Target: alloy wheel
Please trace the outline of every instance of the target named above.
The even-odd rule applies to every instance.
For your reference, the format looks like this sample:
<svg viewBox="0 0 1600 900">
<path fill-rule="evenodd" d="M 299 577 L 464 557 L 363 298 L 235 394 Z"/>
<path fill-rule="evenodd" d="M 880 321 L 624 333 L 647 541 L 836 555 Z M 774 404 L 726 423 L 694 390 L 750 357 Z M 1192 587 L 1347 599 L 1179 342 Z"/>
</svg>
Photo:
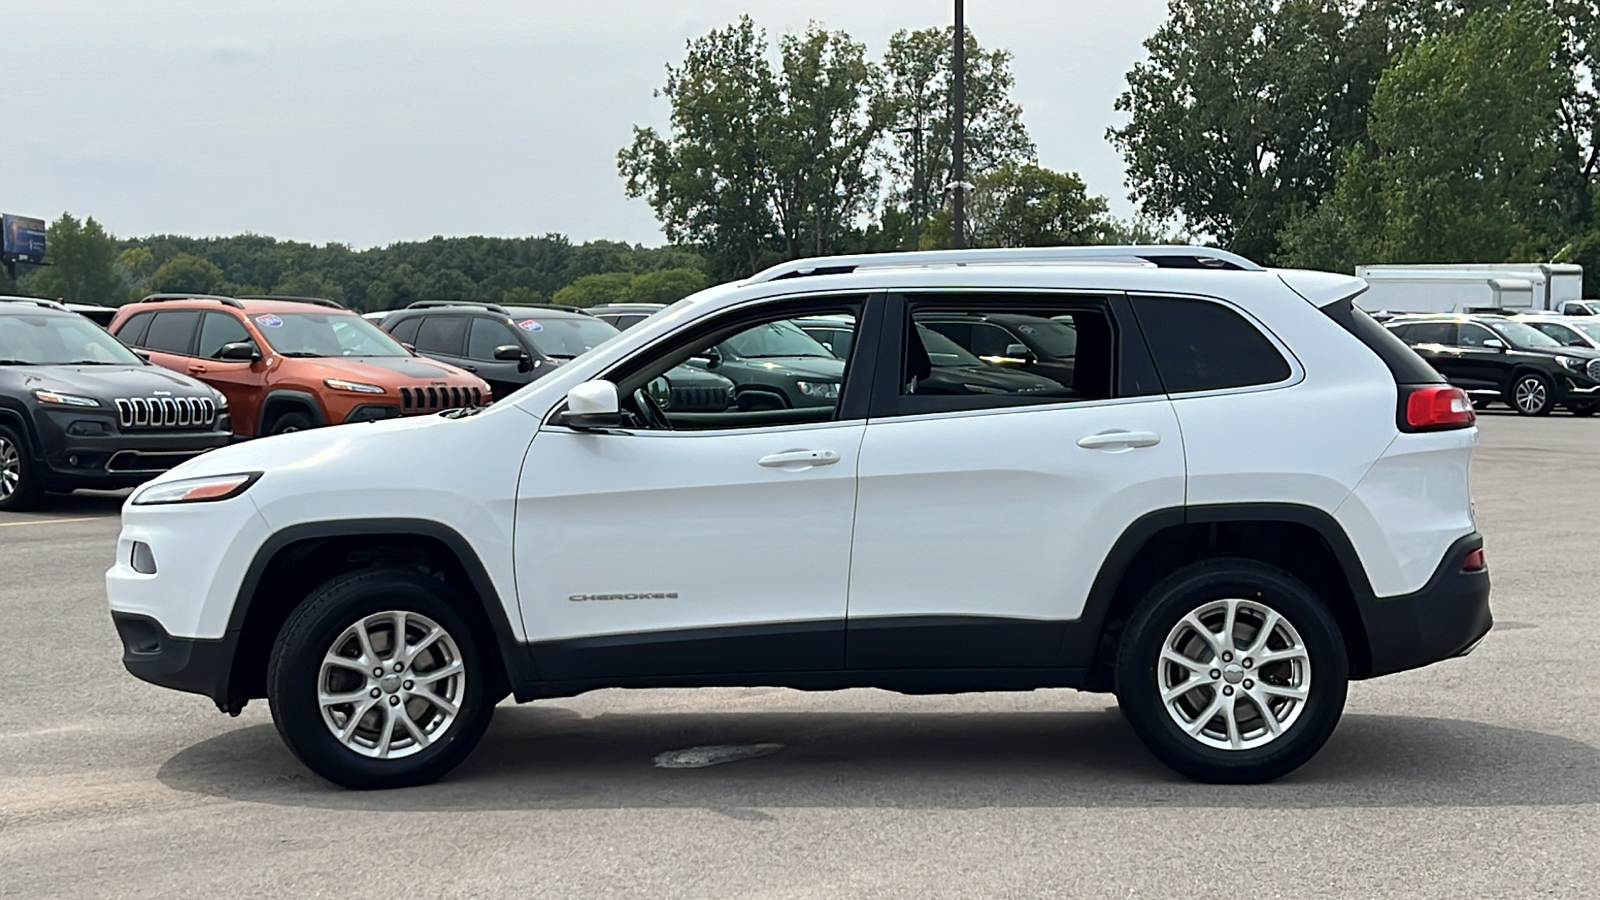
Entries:
<svg viewBox="0 0 1600 900">
<path fill-rule="evenodd" d="M 454 638 L 441 626 L 426 616 L 410 611 L 387 611 L 368 615 L 346 628 L 334 641 L 323 659 L 317 683 L 317 697 L 323 720 L 340 744 L 361 755 L 377 759 L 396 759 L 419 753 L 443 737 L 457 720 L 466 692 L 466 671 L 462 653 Z"/>
<path fill-rule="evenodd" d="M 1250 750 L 1273 742 L 1293 726 L 1306 707 L 1311 683 L 1311 660 L 1305 643 L 1289 619 L 1262 602 L 1242 599 L 1224 599 L 1207 602 L 1182 618 L 1169 632 L 1160 650 L 1158 665 L 1161 702 L 1174 723 L 1187 735 L 1206 746 L 1226 750 Z"/>
<path fill-rule="evenodd" d="M 1520 411 L 1529 414 L 1535 414 L 1547 406 L 1549 398 L 1548 389 L 1542 379 L 1530 376 L 1518 381 L 1514 389 L 1514 401 Z"/>
<path fill-rule="evenodd" d="M 22 462 L 19 448 L 7 437 L 0 434 L 0 501 L 9 498 L 18 490 L 22 476 Z"/>
</svg>

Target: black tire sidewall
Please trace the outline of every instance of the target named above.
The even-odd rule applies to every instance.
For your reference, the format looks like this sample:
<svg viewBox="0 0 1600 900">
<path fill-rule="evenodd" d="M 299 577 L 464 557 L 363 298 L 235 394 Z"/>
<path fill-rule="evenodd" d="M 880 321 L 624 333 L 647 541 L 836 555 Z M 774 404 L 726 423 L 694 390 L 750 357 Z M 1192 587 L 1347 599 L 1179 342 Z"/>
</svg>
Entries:
<svg viewBox="0 0 1600 900">
<path fill-rule="evenodd" d="M 459 764 L 477 744 L 491 719 L 495 701 L 490 687 L 495 680 L 481 640 L 460 610 L 463 599 L 445 584 L 417 573 L 383 570 L 342 576 L 316 591 L 289 617 L 274 646 L 268 672 L 268 700 L 277 730 L 295 755 L 317 774 L 337 784 L 357 789 L 406 787 L 435 781 Z M 392 760 L 370 759 L 347 748 L 328 730 L 316 698 L 322 658 L 343 630 L 364 616 L 390 610 L 414 611 L 435 621 L 454 638 L 466 668 L 466 690 L 457 718 L 445 735 L 417 754 Z"/>
<path fill-rule="evenodd" d="M 1556 406 L 1555 389 L 1550 379 L 1540 374 L 1532 372 L 1525 372 L 1515 377 L 1513 381 L 1510 395 L 1512 408 L 1519 414 L 1526 416 L 1542 416 L 1550 414 Z M 1541 383 L 1545 389 L 1545 403 L 1538 411 L 1526 411 L 1517 401 L 1517 387 L 1526 380 L 1535 380 Z"/>
<path fill-rule="evenodd" d="M 26 434 L 20 430 L 9 425 L 0 425 L 0 435 L 10 441 L 17 450 L 19 461 L 19 481 L 15 490 L 11 495 L 0 500 L 0 511 L 12 512 L 17 511 L 25 511 L 37 508 L 42 498 L 43 494 L 30 450 Z"/>
<path fill-rule="evenodd" d="M 287 433 L 286 428 L 291 426 L 297 431 L 305 431 L 315 426 L 312 420 L 306 413 L 295 411 L 289 411 L 274 417 L 268 429 L 269 436 Z"/>
<path fill-rule="evenodd" d="M 1302 582 L 1278 568 L 1247 560 L 1218 560 L 1186 567 L 1154 587 L 1135 611 L 1121 640 L 1116 676 L 1118 702 L 1135 731 L 1161 761 L 1181 773 L 1197 780 L 1226 783 L 1255 783 L 1273 780 L 1303 765 L 1327 742 L 1342 715 L 1348 687 L 1348 654 L 1338 625 L 1320 598 Z M 1182 617 L 1207 602 L 1228 597 L 1261 601 L 1288 619 L 1305 643 L 1311 660 L 1311 693 L 1305 708 L 1286 734 L 1259 748 L 1235 751 L 1211 748 L 1184 734 L 1160 701 L 1158 654 L 1169 632 Z"/>
</svg>

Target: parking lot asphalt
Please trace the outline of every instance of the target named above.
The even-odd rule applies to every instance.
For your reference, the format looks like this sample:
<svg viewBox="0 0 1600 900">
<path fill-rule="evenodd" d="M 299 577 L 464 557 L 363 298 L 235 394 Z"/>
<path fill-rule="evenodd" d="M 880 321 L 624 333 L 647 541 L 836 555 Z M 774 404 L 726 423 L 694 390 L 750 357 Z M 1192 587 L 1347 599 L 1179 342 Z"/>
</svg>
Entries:
<svg viewBox="0 0 1600 900">
<path fill-rule="evenodd" d="M 1486 414 L 1474 474 L 1479 523 L 1488 540 L 1497 627 L 1473 656 L 1352 687 L 1345 720 L 1319 757 L 1279 783 L 1244 788 L 1190 784 L 1161 767 L 1142 747 L 1106 697 L 1065 691 L 911 698 L 870 690 L 812 694 L 776 689 L 612 691 L 501 709 L 478 752 L 443 783 L 404 791 L 353 794 L 319 781 L 288 755 L 259 700 L 234 719 L 217 713 L 207 700 L 148 686 L 123 672 L 100 581 L 113 553 L 118 495 L 71 496 L 44 514 L 0 514 L 0 618 L 8 638 L 0 657 L 0 897 L 543 897 L 914 898 L 1189 897 L 1595 897 L 1600 887 L 1600 682 L 1584 660 L 1597 651 L 1600 421 Z M 655 755 L 698 745 L 782 744 L 767 755 L 697 770 L 656 768 Z"/>
</svg>

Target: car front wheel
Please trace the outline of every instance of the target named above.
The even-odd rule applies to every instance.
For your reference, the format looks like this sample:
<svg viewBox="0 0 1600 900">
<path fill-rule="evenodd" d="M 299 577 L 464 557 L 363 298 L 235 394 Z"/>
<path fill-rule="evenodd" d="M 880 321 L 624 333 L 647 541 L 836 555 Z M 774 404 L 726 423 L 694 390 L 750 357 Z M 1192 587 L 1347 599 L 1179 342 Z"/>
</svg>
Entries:
<svg viewBox="0 0 1600 900">
<path fill-rule="evenodd" d="M 313 771 L 336 784 L 358 789 L 393 788 L 429 783 L 455 768 L 476 746 L 491 718 L 496 697 L 492 693 L 493 678 L 472 629 L 461 614 L 463 599 L 444 584 L 416 573 L 396 570 L 377 570 L 343 576 L 325 585 L 289 617 L 274 647 L 268 671 L 268 698 L 277 730 L 293 752 Z"/>
<path fill-rule="evenodd" d="M 1519 414 L 1527 416 L 1547 416 L 1553 409 L 1555 404 L 1553 390 L 1548 379 L 1538 373 L 1525 373 L 1517 377 L 1513 384 L 1511 394 L 1512 405 Z"/>
<path fill-rule="evenodd" d="M 1285 571 L 1253 561 L 1229 559 L 1198 563 L 1173 574 L 1150 591 L 1131 618 L 1121 640 L 1116 676 L 1118 702 L 1132 727 L 1157 758 L 1180 773 L 1204 782 L 1255 783 L 1279 778 L 1308 761 L 1326 742 L 1341 717 L 1347 692 L 1348 658 L 1338 626 L 1316 593 Z"/>
<path fill-rule="evenodd" d="M 0 511 L 20 511 L 35 508 L 39 503 L 43 495 L 23 435 L 11 427 L 0 427 Z"/>
</svg>

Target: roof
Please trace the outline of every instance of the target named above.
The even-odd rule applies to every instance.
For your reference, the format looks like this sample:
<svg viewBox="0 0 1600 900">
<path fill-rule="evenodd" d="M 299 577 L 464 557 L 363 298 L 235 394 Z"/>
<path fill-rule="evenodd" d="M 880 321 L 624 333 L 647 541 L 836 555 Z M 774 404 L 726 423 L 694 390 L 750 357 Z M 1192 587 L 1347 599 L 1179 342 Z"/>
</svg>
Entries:
<svg viewBox="0 0 1600 900">
<path fill-rule="evenodd" d="M 6 312 L 19 313 L 37 313 L 43 311 L 76 315 L 64 305 L 56 301 L 40 298 L 4 295 L 0 297 L 0 313 Z"/>
<path fill-rule="evenodd" d="M 240 310 L 248 314 L 285 314 L 315 312 L 335 313 L 348 311 L 340 307 L 330 307 L 323 303 L 313 303 L 306 299 L 292 299 L 278 298 L 268 299 L 238 298 L 199 294 L 155 294 L 141 299 L 137 304 L 173 304 L 185 308 L 212 308 L 213 303 Z"/>
<path fill-rule="evenodd" d="M 1081 264 L 1122 265 L 1162 268 L 1247 271 L 1263 271 L 1261 266 L 1241 256 L 1214 248 L 1165 245 L 1143 246 L 1078 246 L 934 251 L 851 255 L 796 260 L 772 267 L 751 277 L 744 284 L 758 284 L 793 278 L 856 273 L 867 269 L 994 265 L 1024 266 Z"/>
</svg>

